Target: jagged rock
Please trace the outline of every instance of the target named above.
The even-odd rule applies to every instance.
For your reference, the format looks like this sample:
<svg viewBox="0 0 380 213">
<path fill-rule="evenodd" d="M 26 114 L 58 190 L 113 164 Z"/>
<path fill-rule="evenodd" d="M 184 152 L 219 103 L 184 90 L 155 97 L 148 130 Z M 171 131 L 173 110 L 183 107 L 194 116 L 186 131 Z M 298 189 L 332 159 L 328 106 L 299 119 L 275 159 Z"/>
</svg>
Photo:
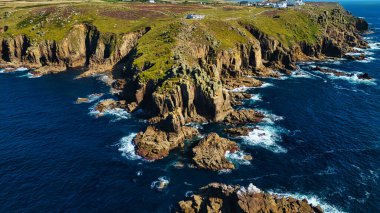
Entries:
<svg viewBox="0 0 380 213">
<path fill-rule="evenodd" d="M 359 18 L 359 20 L 358 18 L 355 24 L 357 30 L 362 31 L 368 31 L 369 29 L 369 25 L 363 18 Z"/>
<path fill-rule="evenodd" d="M 169 151 L 177 147 L 183 146 L 185 140 L 193 138 L 199 134 L 198 130 L 194 128 L 186 126 L 181 127 L 181 129 L 177 132 L 167 132 L 159 129 L 153 126 L 148 126 L 146 130 L 137 134 L 133 141 L 136 146 L 136 153 L 146 159 L 151 160 L 161 159 L 169 155 Z"/>
<path fill-rule="evenodd" d="M 264 83 L 256 79 L 248 77 L 240 77 L 238 78 L 224 78 L 222 79 L 224 88 L 228 89 L 226 90 L 231 90 L 236 89 L 242 87 L 259 87 Z"/>
<path fill-rule="evenodd" d="M 343 57 L 349 60 L 365 60 L 366 57 L 365 54 L 360 54 L 359 56 L 353 55 L 346 55 Z"/>
<path fill-rule="evenodd" d="M 106 112 L 104 111 L 114 109 L 116 108 L 125 109 L 126 107 L 125 103 L 127 103 L 123 100 L 118 101 L 111 99 L 107 99 L 102 101 L 95 106 L 95 110 L 101 113 Z"/>
<path fill-rule="evenodd" d="M 295 212 L 304 213 L 322 213 L 323 209 L 319 206 L 314 206 L 308 203 L 307 199 L 299 200 L 291 197 L 287 197 L 263 192 L 251 183 L 248 187 L 235 186 L 216 183 L 212 183 L 202 188 L 195 194 L 185 200 L 179 202 L 177 206 L 173 211 L 174 212 L 192 213 L 199 212 L 212 212 L 235 213 L 237 212 L 252 213 L 270 212 L 275 213 L 291 213 Z"/>
<path fill-rule="evenodd" d="M 373 79 L 368 73 L 365 73 L 357 75 L 358 78 L 364 80 L 372 80 Z"/>
<path fill-rule="evenodd" d="M 78 98 L 77 97 L 76 104 L 87 103 L 89 102 L 89 99 L 87 98 Z"/>
<path fill-rule="evenodd" d="M 256 123 L 261 122 L 264 117 L 264 115 L 263 114 L 252 109 L 241 109 L 243 110 L 233 111 L 229 114 L 228 114 L 224 120 L 225 123 L 232 124 L 237 124 Z"/>
<path fill-rule="evenodd" d="M 230 92 L 231 101 L 231 105 L 234 106 L 242 105 L 242 100 L 251 98 L 252 96 L 252 95 L 248 93 L 238 92 Z"/>
<path fill-rule="evenodd" d="M 248 135 L 249 133 L 249 132 L 253 131 L 253 128 L 249 127 L 245 127 L 246 126 L 242 127 L 237 127 L 226 129 L 225 128 L 224 132 L 233 137 L 244 136 Z"/>
<path fill-rule="evenodd" d="M 344 72 L 331 69 L 325 69 L 318 66 L 314 68 L 313 69 L 313 70 L 318 71 L 323 73 L 332 74 L 336 76 L 342 76 L 351 77 L 355 75 L 356 74 L 350 73 L 346 73 Z M 369 80 L 373 79 L 368 73 L 365 73 L 361 74 L 357 74 L 357 77 L 360 79 L 365 80 Z"/>
<path fill-rule="evenodd" d="M 219 137 L 216 133 L 210 133 L 198 143 L 198 145 L 193 148 L 192 151 L 194 155 L 192 159 L 194 163 L 198 168 L 214 170 L 231 169 L 235 169 L 234 164 L 227 160 L 225 156 L 226 152 L 229 151 L 232 153 L 240 149 L 239 148 L 238 145 L 234 142 L 224 138 Z"/>
</svg>

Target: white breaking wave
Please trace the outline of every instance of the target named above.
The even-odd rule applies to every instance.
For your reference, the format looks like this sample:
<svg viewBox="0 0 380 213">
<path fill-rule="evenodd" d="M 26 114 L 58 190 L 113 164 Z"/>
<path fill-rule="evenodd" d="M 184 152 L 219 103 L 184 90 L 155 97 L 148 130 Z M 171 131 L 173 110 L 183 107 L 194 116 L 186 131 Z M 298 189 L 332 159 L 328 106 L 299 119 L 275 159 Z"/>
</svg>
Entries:
<svg viewBox="0 0 380 213">
<path fill-rule="evenodd" d="M 282 140 L 281 135 L 284 131 L 284 130 L 278 127 L 268 126 L 270 125 L 266 125 L 262 126 L 258 126 L 253 129 L 247 136 L 241 136 L 241 137 L 246 145 L 255 146 L 259 146 L 269 150 L 276 153 L 285 153 L 288 151 L 287 150 L 276 143 L 279 142 Z"/>
<path fill-rule="evenodd" d="M 96 94 L 95 92 L 95 94 L 91 94 L 87 96 L 87 98 L 89 101 L 88 100 L 89 103 L 93 102 L 97 100 L 103 96 L 103 93 Z"/>
<path fill-rule="evenodd" d="M 369 43 L 368 45 L 370 46 L 371 50 L 380 50 L 380 42 L 375 42 L 373 43 Z"/>
<path fill-rule="evenodd" d="M 260 94 L 253 94 L 250 99 L 250 102 L 255 102 L 262 101 L 262 95 Z"/>
<path fill-rule="evenodd" d="M 21 78 L 21 77 L 32 78 L 39 78 L 42 76 L 40 75 L 33 75 L 33 74 L 29 72 L 23 75 L 17 76 Z"/>
<path fill-rule="evenodd" d="M 261 113 L 265 116 L 263 119 L 263 121 L 270 124 L 274 124 L 276 122 L 284 119 L 284 117 L 283 116 L 279 116 L 272 113 L 266 110 L 262 109 L 258 109 L 257 111 Z"/>
<path fill-rule="evenodd" d="M 80 98 L 78 98 L 77 103 L 91 103 L 98 100 L 99 99 L 105 94 L 101 93 L 93 93 L 95 94 L 91 94 L 87 95 L 85 99 L 80 100 Z"/>
<path fill-rule="evenodd" d="M 361 79 L 357 76 L 363 73 L 357 72 L 355 74 L 354 72 L 352 76 L 336 76 L 333 74 L 327 74 L 329 78 L 334 79 L 338 79 L 345 80 L 351 83 L 356 84 L 362 84 L 373 85 L 377 85 L 377 82 L 376 84 L 375 79 L 368 80 L 366 79 Z"/>
<path fill-rule="evenodd" d="M 143 158 L 135 153 L 135 146 L 132 141 L 133 141 L 133 138 L 138 134 L 134 133 L 132 133 L 120 139 L 119 143 L 117 144 L 119 147 L 119 149 L 118 149 L 122 154 L 123 157 L 125 157 L 130 160 L 137 160 Z M 139 177 L 142 173 L 142 171 L 140 175 L 138 174 Z"/>
<path fill-rule="evenodd" d="M 155 189 L 159 191 L 161 191 L 165 189 L 169 184 L 170 182 L 169 178 L 166 177 L 166 176 L 162 176 L 158 178 L 158 180 L 152 182 L 151 185 L 151 189 Z"/>
<path fill-rule="evenodd" d="M 225 156 L 227 160 L 228 160 L 234 164 L 245 165 L 250 165 L 251 163 L 250 161 L 245 159 L 245 155 L 246 156 L 248 155 L 242 151 L 236 151 L 233 153 L 229 152 L 231 151 L 226 151 Z"/>
<path fill-rule="evenodd" d="M 263 83 L 260 87 L 260 88 L 264 88 L 274 86 L 272 83 Z"/>
<path fill-rule="evenodd" d="M 341 213 L 345 212 L 341 210 L 340 209 L 321 200 L 321 199 L 314 195 L 304 195 L 296 193 L 281 193 L 273 192 L 269 191 L 269 193 L 274 194 L 281 196 L 287 197 L 291 197 L 295 198 L 299 200 L 305 199 L 309 202 L 308 203 L 314 206 L 318 206 L 318 205 L 327 213 Z"/>
<path fill-rule="evenodd" d="M 100 111 L 96 110 L 96 106 L 101 102 L 97 102 L 97 103 L 89 108 L 90 112 L 89 111 L 89 115 L 96 117 L 107 116 L 115 118 L 111 121 L 118 121 L 122 119 L 129 119 L 130 117 L 130 113 L 128 113 L 125 109 L 119 108 L 107 109 L 102 112 L 98 112 Z"/>
<path fill-rule="evenodd" d="M 230 90 L 232 92 L 244 92 L 250 89 L 253 89 L 255 87 L 249 87 L 243 86 L 241 87 L 240 87 Z"/>
<path fill-rule="evenodd" d="M 10 72 L 8 73 L 17 72 L 24 72 L 29 70 L 29 69 L 24 67 L 20 67 L 15 69 L 13 68 L 8 68 L 0 69 L 0 73 L 6 73 Z"/>
</svg>

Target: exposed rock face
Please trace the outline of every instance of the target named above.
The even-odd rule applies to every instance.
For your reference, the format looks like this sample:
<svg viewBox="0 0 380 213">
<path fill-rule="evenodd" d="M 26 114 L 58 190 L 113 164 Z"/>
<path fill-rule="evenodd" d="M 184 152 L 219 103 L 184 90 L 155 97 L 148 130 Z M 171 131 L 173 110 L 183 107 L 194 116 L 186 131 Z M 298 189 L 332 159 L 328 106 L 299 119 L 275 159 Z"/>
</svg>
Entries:
<svg viewBox="0 0 380 213">
<path fill-rule="evenodd" d="M 193 160 L 194 163 L 198 168 L 214 170 L 231 169 L 235 168 L 234 164 L 227 160 L 225 156 L 226 152 L 228 151 L 232 153 L 240 149 L 239 148 L 238 145 L 234 142 L 224 138 L 219 137 L 216 133 L 211 133 L 201 140 L 198 145 L 193 148 L 192 151 L 194 155 Z"/>
<path fill-rule="evenodd" d="M 300 60 L 313 60 L 328 57 L 342 57 L 354 47 L 366 47 L 367 45 L 359 33 L 368 30 L 368 25 L 364 20 L 355 18 L 338 6 L 336 9 L 315 15 L 306 18 L 315 21 L 324 33 L 312 43 L 304 41 L 288 45 L 259 29 L 250 23 L 241 23 L 221 25 L 241 39 L 224 42 L 227 47 L 221 45 L 223 38 L 210 34 L 209 30 L 194 22 L 176 20 L 166 29 L 146 27 L 136 31 L 118 35 L 111 33 L 100 32 L 96 27 L 90 24 L 76 24 L 63 40 L 57 41 L 48 40 L 33 42 L 26 34 L 3 38 L 0 33 L 0 63 L 6 66 L 24 66 L 37 69 L 31 73 L 37 75 L 60 72 L 72 68 L 79 68 L 85 71 L 81 76 L 83 77 L 106 71 L 113 77 L 112 86 L 118 93 L 119 102 L 101 104 L 96 108 L 101 112 L 108 108 L 125 108 L 130 112 L 141 109 L 148 114 L 151 127 L 137 136 L 135 141 L 140 154 L 150 159 L 158 159 L 167 155 L 168 151 L 181 144 L 186 137 L 184 125 L 188 122 L 223 122 L 235 125 L 260 122 L 264 116 L 252 110 L 234 111 L 232 106 L 241 104 L 241 100 L 247 96 L 243 94 L 233 94 L 229 91 L 240 87 L 256 87 L 262 85 L 260 81 L 246 76 L 264 76 L 279 77 L 272 70 L 276 69 L 286 73 L 297 68 L 296 62 Z M 140 42 L 156 29 L 162 30 L 157 36 L 171 45 L 168 53 L 163 54 L 166 58 L 156 62 L 153 56 L 141 59 L 143 53 L 139 52 Z M 201 43 L 197 39 L 198 35 L 204 36 Z M 151 70 L 156 64 L 160 68 Z M 370 77 L 364 74 L 363 79 Z"/>
<path fill-rule="evenodd" d="M 263 114 L 252 109 L 244 109 L 237 111 L 233 111 L 225 117 L 225 118 L 224 122 L 231 124 L 239 124 L 256 123 L 261 122 L 264 117 L 264 115 Z"/>
<path fill-rule="evenodd" d="M 105 112 L 107 110 L 111 110 L 117 108 L 123 109 L 126 108 L 125 103 L 125 101 L 121 100 L 122 101 L 118 101 L 111 99 L 107 99 L 100 102 L 100 103 L 96 105 L 95 110 L 101 113 Z"/>
<path fill-rule="evenodd" d="M 145 158 L 150 160 L 154 160 L 161 159 L 169 155 L 169 151 L 177 147 L 183 146 L 185 140 L 190 139 L 194 137 L 200 133 L 194 128 L 185 126 L 181 127 L 178 132 L 168 132 L 158 129 L 153 126 L 148 126 L 146 130 L 137 134 L 133 141 L 136 146 L 136 153 L 141 156 Z"/>
<path fill-rule="evenodd" d="M 149 28 L 142 29 L 138 31 L 126 34 L 122 36 L 120 44 L 116 44 L 116 35 L 110 34 L 103 34 L 97 30 L 94 26 L 86 24 L 78 24 L 72 28 L 66 38 L 60 41 L 54 41 L 46 40 L 34 45 L 26 35 L 21 35 L 10 38 L 0 38 L 0 61 L 8 66 L 25 66 L 38 69 L 35 71 L 35 75 L 42 74 L 64 71 L 70 68 L 79 68 L 86 67 L 90 69 L 92 73 L 111 70 L 114 65 L 125 57 L 134 47 L 138 39 L 147 32 Z"/>
<path fill-rule="evenodd" d="M 245 126 L 241 127 L 237 127 L 226 129 L 223 131 L 233 137 L 243 136 L 247 136 L 249 133 L 249 132 L 253 131 L 253 128 L 248 127 Z"/>
<path fill-rule="evenodd" d="M 238 78 L 223 78 L 222 80 L 225 88 L 229 90 L 231 90 L 243 87 L 259 87 L 264 83 L 260 81 L 253 78 L 245 77 L 240 77 Z"/>
<path fill-rule="evenodd" d="M 306 200 L 300 200 L 290 197 L 285 197 L 273 194 L 263 192 L 251 183 L 247 188 L 238 186 L 234 186 L 216 183 L 212 183 L 207 186 L 200 189 L 198 193 L 185 200 L 179 202 L 177 208 L 172 212 L 184 212 L 188 213 L 203 212 L 210 212 L 241 213 L 239 212 L 252 213 L 270 212 L 277 213 L 290 213 L 294 212 L 305 213 L 322 213 L 323 211 L 320 206 L 313 206 Z"/>
</svg>

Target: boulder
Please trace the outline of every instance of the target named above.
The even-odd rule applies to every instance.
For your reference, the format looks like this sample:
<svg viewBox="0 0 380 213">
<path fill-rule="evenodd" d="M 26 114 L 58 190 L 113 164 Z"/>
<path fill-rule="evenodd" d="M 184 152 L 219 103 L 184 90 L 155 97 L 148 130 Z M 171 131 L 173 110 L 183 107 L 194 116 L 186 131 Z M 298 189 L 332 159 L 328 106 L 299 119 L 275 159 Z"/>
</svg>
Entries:
<svg viewBox="0 0 380 213">
<path fill-rule="evenodd" d="M 235 169 L 234 164 L 227 160 L 225 156 L 226 152 L 228 151 L 232 153 L 240 149 L 239 148 L 238 145 L 234 142 L 224 138 L 219 137 L 219 135 L 215 133 L 211 133 L 208 135 L 199 142 L 197 146 L 192 149 L 193 155 L 193 162 L 198 168 L 214 170 L 231 169 Z"/>
</svg>

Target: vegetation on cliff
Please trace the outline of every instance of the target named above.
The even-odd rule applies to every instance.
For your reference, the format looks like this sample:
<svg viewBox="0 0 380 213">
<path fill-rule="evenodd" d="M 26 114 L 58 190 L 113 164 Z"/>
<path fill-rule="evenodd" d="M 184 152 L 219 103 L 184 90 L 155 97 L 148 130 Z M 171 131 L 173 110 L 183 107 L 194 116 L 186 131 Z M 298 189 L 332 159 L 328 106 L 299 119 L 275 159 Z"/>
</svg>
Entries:
<svg viewBox="0 0 380 213">
<path fill-rule="evenodd" d="M 27 66 L 35 69 L 32 74 L 38 75 L 63 71 L 69 68 L 80 68 L 85 71 L 81 76 L 87 76 L 99 73 L 106 73 L 114 79 L 113 85 L 125 107 L 132 112 L 138 109 L 143 109 L 149 117 L 149 126 L 145 132 L 140 132 L 134 141 L 138 149 L 138 153 L 150 159 L 158 159 L 167 156 L 170 150 L 182 145 L 184 140 L 193 137 L 195 132 L 183 127 L 190 122 L 223 122 L 238 128 L 243 124 L 260 122 L 262 115 L 246 110 L 237 111 L 233 108 L 246 95 L 230 91 L 242 85 L 249 87 L 261 85 L 260 81 L 244 76 L 278 76 L 278 71 L 287 73 L 296 68 L 296 62 L 302 60 L 317 60 L 329 57 L 342 57 L 355 47 L 366 47 L 366 43 L 361 39 L 360 33 L 368 28 L 365 21 L 354 17 L 336 3 L 311 3 L 304 6 L 285 9 L 243 7 L 230 5 L 220 6 L 211 6 L 176 4 L 105 3 L 100 2 L 96 4 L 80 3 L 49 5 L 0 9 L 1 20 L 0 49 L 0 62 L 5 66 Z M 199 20 L 191 20 L 185 18 L 188 13 L 204 14 L 206 18 Z"/>
</svg>

